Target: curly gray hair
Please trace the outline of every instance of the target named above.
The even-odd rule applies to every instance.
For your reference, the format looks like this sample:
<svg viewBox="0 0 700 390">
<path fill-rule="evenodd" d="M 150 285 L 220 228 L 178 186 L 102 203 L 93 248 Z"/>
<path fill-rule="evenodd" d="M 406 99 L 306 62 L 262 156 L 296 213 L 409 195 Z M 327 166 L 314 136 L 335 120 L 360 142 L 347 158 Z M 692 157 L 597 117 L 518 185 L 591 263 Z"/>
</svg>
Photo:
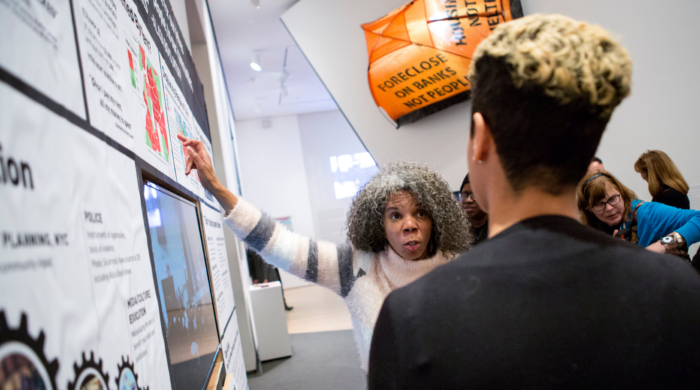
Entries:
<svg viewBox="0 0 700 390">
<path fill-rule="evenodd" d="M 387 164 L 364 186 L 353 200 L 347 219 L 348 236 L 353 246 L 357 249 L 376 253 L 382 251 L 388 244 L 385 233 L 384 216 L 387 200 L 391 194 L 404 191 L 410 192 L 429 214 L 432 220 L 432 228 L 428 251 L 431 258 L 439 250 L 446 254 L 459 254 L 469 249 L 473 241 L 469 222 L 465 213 L 453 195 L 445 179 L 425 165 L 413 162 L 401 161 Z"/>
</svg>

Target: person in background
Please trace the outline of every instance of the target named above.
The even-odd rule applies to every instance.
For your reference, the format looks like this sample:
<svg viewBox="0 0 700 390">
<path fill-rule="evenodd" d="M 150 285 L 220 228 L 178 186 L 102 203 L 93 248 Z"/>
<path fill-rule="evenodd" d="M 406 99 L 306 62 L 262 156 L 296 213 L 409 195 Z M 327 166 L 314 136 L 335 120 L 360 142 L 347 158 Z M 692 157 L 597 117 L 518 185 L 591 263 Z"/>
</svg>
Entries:
<svg viewBox="0 0 700 390">
<path fill-rule="evenodd" d="M 676 166 L 665 152 L 658 150 L 648 150 L 640 156 L 634 165 L 635 171 L 639 173 L 644 180 L 648 182 L 649 191 L 652 196 L 652 202 L 662 203 L 667 205 L 686 210 L 690 209 L 690 202 L 688 197 L 689 187 L 686 181 Z"/>
<path fill-rule="evenodd" d="M 651 251 L 659 253 L 673 253 L 688 259 L 687 248 L 700 240 L 700 211 L 680 209 L 656 202 L 646 202 L 636 199 L 635 193 L 621 183 L 609 172 L 595 172 L 584 177 L 579 184 L 577 198 L 582 223 L 609 234 L 628 231 L 623 234 L 624 238 Z"/>
<path fill-rule="evenodd" d="M 588 173 L 591 173 L 597 171 L 605 171 L 605 168 L 601 159 L 596 156 L 591 161 L 588 167 Z"/>
<path fill-rule="evenodd" d="M 278 281 L 282 288 L 282 293 L 283 303 L 286 311 L 294 310 L 292 306 L 287 305 L 286 300 L 285 292 L 279 270 L 275 267 L 265 262 L 259 254 L 250 248 L 246 247 L 246 255 L 248 262 L 250 276 L 254 285 L 264 283 Z"/>
<path fill-rule="evenodd" d="M 474 198 L 469 179 L 469 174 L 467 174 L 463 180 L 460 192 L 460 201 L 470 221 L 472 234 L 474 238 L 474 246 L 488 237 L 488 214 L 482 210 Z"/>
<path fill-rule="evenodd" d="M 260 254 L 266 262 L 306 280 L 327 288 L 343 298 L 350 312 L 362 369 L 366 371 L 374 325 L 384 299 L 390 292 L 411 282 L 451 260 L 458 254 L 468 250 L 472 241 L 468 220 L 455 199 L 446 180 L 425 165 L 404 161 L 386 164 L 359 192 L 353 200 L 347 218 L 348 243 L 338 245 L 301 236 L 290 231 L 282 225 L 224 187 L 217 178 L 206 150 L 201 142 L 178 135 L 187 154 L 186 175 L 196 168 L 203 187 L 215 196 L 224 209 L 226 223 L 248 246 Z"/>
<path fill-rule="evenodd" d="M 532 15 L 498 25 L 475 49 L 468 78 L 472 85 L 472 125 L 466 148 L 471 185 L 480 205 L 489 215 L 489 239 L 409 285 L 391 292 L 385 301 L 376 324 L 370 355 L 369 389 L 665 389 L 696 388 L 700 382 L 700 279 L 691 266 L 673 257 L 654 253 L 581 225 L 576 202 L 576 187 L 586 171 L 615 107 L 630 93 L 632 63 L 623 47 L 604 29 L 557 15 Z"/>
<path fill-rule="evenodd" d="M 690 202 L 688 197 L 689 187 L 683 176 L 670 158 L 664 152 L 657 150 L 653 150 L 643 153 L 635 163 L 635 171 L 641 174 L 642 178 L 648 182 L 649 191 L 652 196 L 652 201 L 683 209 L 690 209 Z M 700 273 L 700 251 L 699 249 L 692 260 L 693 265 Z"/>
<path fill-rule="evenodd" d="M 260 255 L 252 249 L 246 246 L 246 254 L 248 262 L 249 272 L 253 284 L 266 283 L 273 281 L 277 281 L 281 280 L 277 276 L 275 267 L 265 262 Z"/>
</svg>

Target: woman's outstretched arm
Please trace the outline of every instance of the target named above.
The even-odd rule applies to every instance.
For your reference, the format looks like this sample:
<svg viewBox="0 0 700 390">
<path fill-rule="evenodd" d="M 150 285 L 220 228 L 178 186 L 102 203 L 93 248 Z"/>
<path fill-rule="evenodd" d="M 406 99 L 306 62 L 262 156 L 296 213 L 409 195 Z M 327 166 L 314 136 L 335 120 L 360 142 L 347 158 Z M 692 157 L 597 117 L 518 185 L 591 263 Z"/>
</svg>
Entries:
<svg viewBox="0 0 700 390">
<path fill-rule="evenodd" d="M 196 169 L 203 187 L 213 194 L 225 210 L 225 221 L 236 234 L 240 238 L 261 255 L 266 262 L 304 279 L 328 288 L 345 298 L 354 284 L 353 249 L 349 244 L 336 245 L 325 241 L 317 241 L 293 233 L 269 216 L 261 212 L 251 204 L 239 198 L 225 187 L 216 177 L 209 156 L 201 141 L 191 140 L 179 135 L 187 154 L 186 174 Z"/>
</svg>

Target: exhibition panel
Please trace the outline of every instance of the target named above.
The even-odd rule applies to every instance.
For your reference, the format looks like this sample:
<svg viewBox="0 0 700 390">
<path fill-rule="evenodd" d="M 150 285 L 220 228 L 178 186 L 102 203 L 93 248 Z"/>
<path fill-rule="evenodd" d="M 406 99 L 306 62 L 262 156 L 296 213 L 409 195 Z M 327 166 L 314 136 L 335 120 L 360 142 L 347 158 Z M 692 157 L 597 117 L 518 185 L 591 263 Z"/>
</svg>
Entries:
<svg viewBox="0 0 700 390">
<path fill-rule="evenodd" d="M 185 153 L 176 135 L 201 140 L 212 157 L 213 151 L 202 86 L 168 0 L 72 1 L 40 0 L 0 1 L 0 30 L 5 38 L 0 45 L 0 216 L 0 387 L 19 381 L 48 389 L 116 388 L 143 389 L 201 389 L 213 376 L 214 360 L 220 353 L 236 390 L 247 388 L 220 207 L 211 194 L 204 190 L 195 174 L 185 175 Z"/>
<path fill-rule="evenodd" d="M 64 389 L 70 382 L 80 388 L 78 381 L 83 368 L 93 363 L 100 365 L 99 373 L 103 379 L 116 378 L 120 383 L 133 377 L 139 386 L 170 388 L 170 382 L 156 294 L 141 206 L 136 166 L 133 161 L 90 134 L 5 85 L 0 83 L 0 140 L 3 165 L 3 185 L 0 190 L 0 229 L 3 237 L 0 249 L 0 322 L 0 361 L 34 357 L 43 365 L 33 364 L 37 371 L 47 373 L 42 379 L 47 388 Z"/>
<path fill-rule="evenodd" d="M 83 119 L 87 118 L 81 82 L 81 73 L 80 64 L 78 60 L 71 5 L 70 1 L 33 1 L 9 0 L 0 2 L 0 36 L 4 37 L 0 42 L 0 67 L 23 79 L 27 84 L 41 92 Z"/>
</svg>

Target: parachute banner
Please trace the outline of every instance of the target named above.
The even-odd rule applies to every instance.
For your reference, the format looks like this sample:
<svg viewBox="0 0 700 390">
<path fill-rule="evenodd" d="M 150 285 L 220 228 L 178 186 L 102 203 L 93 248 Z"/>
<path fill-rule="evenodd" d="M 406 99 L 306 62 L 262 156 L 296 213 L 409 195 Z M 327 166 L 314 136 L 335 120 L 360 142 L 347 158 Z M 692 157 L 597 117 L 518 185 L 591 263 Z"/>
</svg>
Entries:
<svg viewBox="0 0 700 390">
<path fill-rule="evenodd" d="M 478 44 L 500 24 L 522 16 L 522 9 L 519 0 L 415 0 L 395 10 L 376 21 L 361 25 L 365 33 L 369 60 L 368 81 L 375 103 L 398 127 L 402 124 L 409 123 L 469 98 L 470 85 L 467 76 L 472 56 Z"/>
</svg>

